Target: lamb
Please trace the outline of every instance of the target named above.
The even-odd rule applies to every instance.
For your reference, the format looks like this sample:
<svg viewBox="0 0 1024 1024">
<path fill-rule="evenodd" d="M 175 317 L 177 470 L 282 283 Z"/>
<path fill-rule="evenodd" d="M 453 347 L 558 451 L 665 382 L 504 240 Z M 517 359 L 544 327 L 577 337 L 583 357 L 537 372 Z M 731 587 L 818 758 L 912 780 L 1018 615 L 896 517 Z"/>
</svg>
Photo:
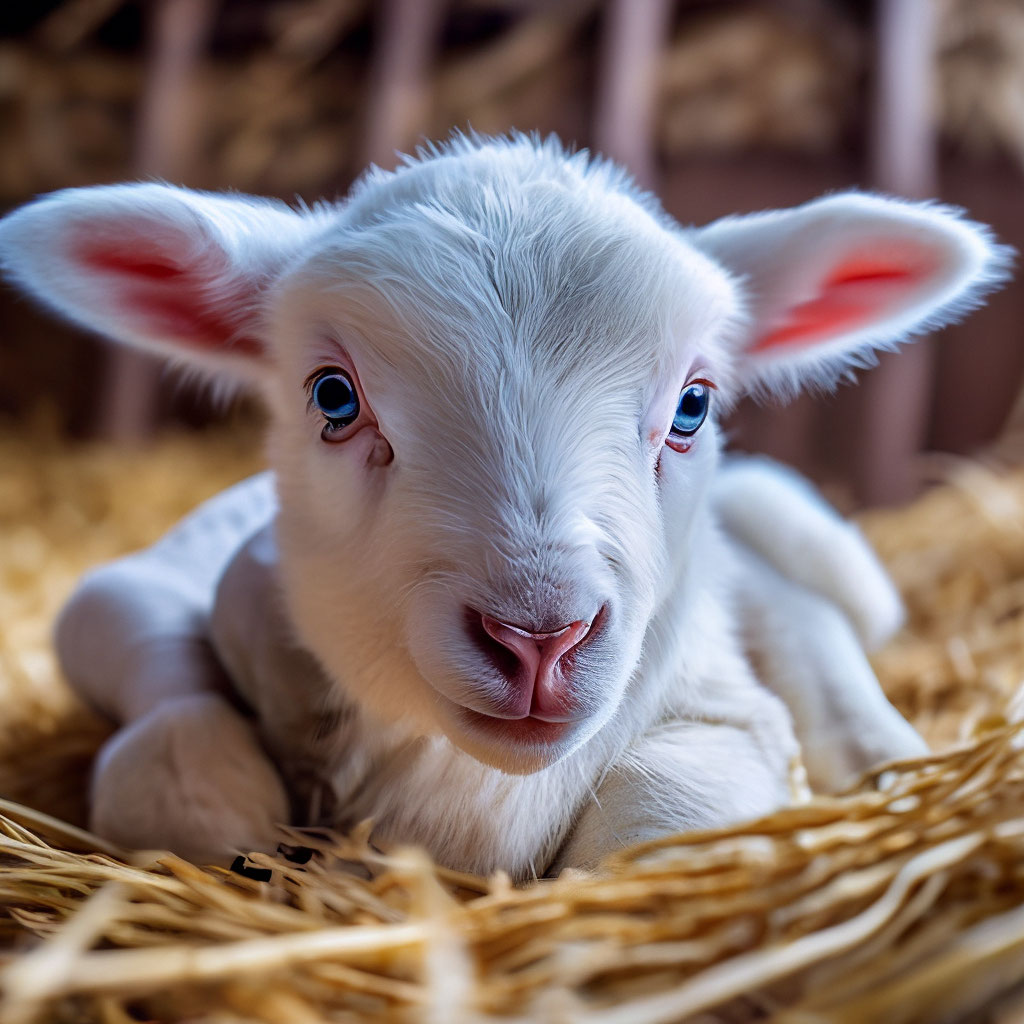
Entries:
<svg viewBox="0 0 1024 1024">
<path fill-rule="evenodd" d="M 825 386 L 881 349 L 962 315 L 1005 278 L 1010 252 L 955 210 L 853 192 L 795 207 L 682 228 L 611 163 L 516 134 L 502 139 L 457 136 L 386 173 L 373 168 L 342 203 L 292 209 L 277 202 L 147 183 L 74 189 L 43 197 L 0 221 L 0 259 L 9 277 L 58 313 L 94 330 L 256 392 L 269 410 L 268 472 L 214 497 L 152 548 L 90 573 L 65 608 L 57 627 L 58 654 L 73 687 L 121 726 L 99 756 L 92 783 L 92 827 L 115 841 L 213 861 L 276 845 L 275 822 L 345 826 L 372 817 L 377 840 L 423 844 L 443 864 L 480 873 L 503 869 L 519 880 L 570 866 L 588 868 L 625 843 L 764 814 L 787 802 L 800 747 L 813 785 L 833 789 L 876 761 L 923 753 L 923 741 L 885 700 L 863 653 L 900 624 L 900 601 L 864 540 L 795 476 L 764 460 L 723 456 L 719 417 L 743 394 Z"/>
</svg>

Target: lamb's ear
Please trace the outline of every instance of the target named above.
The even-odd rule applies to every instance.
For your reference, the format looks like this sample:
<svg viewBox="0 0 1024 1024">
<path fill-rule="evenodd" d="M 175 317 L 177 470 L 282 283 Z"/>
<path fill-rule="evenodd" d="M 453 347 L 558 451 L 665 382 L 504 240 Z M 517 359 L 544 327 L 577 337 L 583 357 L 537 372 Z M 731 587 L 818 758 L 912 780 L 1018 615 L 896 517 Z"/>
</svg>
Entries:
<svg viewBox="0 0 1024 1024">
<path fill-rule="evenodd" d="M 1006 279 L 1014 250 L 996 244 L 987 228 L 963 219 L 957 210 L 933 204 L 912 203 L 865 194 L 842 194 L 820 199 L 796 208 L 722 219 L 694 232 L 695 244 L 741 280 L 750 318 L 735 358 L 742 382 L 748 389 L 791 393 L 806 384 L 828 386 L 848 368 L 872 364 L 874 349 L 889 348 L 915 334 L 949 323 L 979 304 L 984 295 Z"/>
<path fill-rule="evenodd" d="M 0 220 L 0 265 L 15 283 L 69 319 L 109 337 L 244 379 L 258 379 L 267 361 L 259 315 L 259 294 L 323 220 L 318 215 L 296 213 L 281 203 L 240 196 L 206 194 L 158 184 L 137 184 L 65 190 L 45 196 Z"/>
</svg>

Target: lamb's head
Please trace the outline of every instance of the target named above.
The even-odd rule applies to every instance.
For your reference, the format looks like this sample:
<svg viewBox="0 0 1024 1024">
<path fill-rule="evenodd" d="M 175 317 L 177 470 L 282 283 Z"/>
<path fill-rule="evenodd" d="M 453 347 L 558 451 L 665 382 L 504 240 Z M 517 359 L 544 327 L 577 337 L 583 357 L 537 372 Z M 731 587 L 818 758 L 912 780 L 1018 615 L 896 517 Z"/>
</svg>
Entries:
<svg viewBox="0 0 1024 1024">
<path fill-rule="evenodd" d="M 296 630 L 336 683 L 382 718 L 448 737 L 478 758 L 510 771 L 534 771 L 564 756 L 609 722 L 633 683 L 652 621 L 691 589 L 690 556 L 718 453 L 717 414 L 745 390 L 825 383 L 873 350 L 966 309 L 1002 272 L 1007 254 L 951 210 L 859 195 L 840 195 L 796 208 L 681 230 L 611 166 L 519 137 L 500 141 L 458 141 L 390 174 L 369 174 L 346 204 L 299 210 L 245 197 L 207 195 L 154 184 L 57 192 L 14 214 L 0 227 L 0 255 L 13 278 L 68 317 L 110 335 L 252 384 L 271 410 L 270 449 L 281 501 L 278 531 L 284 589 Z"/>
</svg>

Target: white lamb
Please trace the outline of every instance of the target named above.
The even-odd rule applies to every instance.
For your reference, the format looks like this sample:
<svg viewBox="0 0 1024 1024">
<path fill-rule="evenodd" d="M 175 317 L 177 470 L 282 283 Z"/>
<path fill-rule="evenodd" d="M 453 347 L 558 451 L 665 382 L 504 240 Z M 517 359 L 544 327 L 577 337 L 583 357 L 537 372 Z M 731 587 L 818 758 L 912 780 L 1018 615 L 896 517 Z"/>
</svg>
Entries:
<svg viewBox="0 0 1024 1024">
<path fill-rule="evenodd" d="M 525 878 L 567 865 L 588 866 L 629 841 L 765 814 L 787 801 L 798 736 L 813 784 L 830 789 L 878 760 L 922 753 L 924 743 L 885 700 L 862 653 L 899 625 L 900 601 L 864 542 L 798 479 L 763 460 L 721 459 L 718 418 L 742 393 L 824 385 L 880 348 L 959 316 L 1004 277 L 1009 253 L 953 209 L 856 194 L 835 195 L 795 208 L 681 228 L 612 165 L 521 136 L 500 140 L 458 138 L 391 173 L 369 172 L 344 203 L 297 209 L 259 199 L 143 184 L 60 191 L 14 213 L 0 224 L 0 256 L 14 281 L 75 322 L 254 388 L 269 409 L 269 473 L 215 497 L 154 547 L 89 575 L 58 623 L 58 651 L 73 687 L 122 726 L 100 754 L 92 785 L 92 827 L 126 846 L 165 846 L 200 860 L 276 845 L 276 821 L 344 826 L 372 816 L 379 840 L 421 843 L 444 864 Z"/>
</svg>

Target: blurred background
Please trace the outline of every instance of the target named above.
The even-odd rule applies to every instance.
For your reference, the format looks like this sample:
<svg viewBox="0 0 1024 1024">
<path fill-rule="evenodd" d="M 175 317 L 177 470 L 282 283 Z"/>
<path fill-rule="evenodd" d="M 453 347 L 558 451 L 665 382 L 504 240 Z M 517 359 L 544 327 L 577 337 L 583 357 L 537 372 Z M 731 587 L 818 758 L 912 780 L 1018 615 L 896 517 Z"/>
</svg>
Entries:
<svg viewBox="0 0 1024 1024">
<path fill-rule="evenodd" d="M 1024 0 L 781 0 L 758 2 L 679 0 L 5 0 L 0 6 L 0 209 L 53 189 L 151 176 L 207 190 L 229 188 L 295 199 L 341 196 L 368 162 L 394 167 L 396 153 L 462 126 L 493 133 L 515 128 L 557 133 L 567 142 L 596 149 L 623 162 L 683 223 L 701 223 L 725 214 L 799 203 L 828 190 L 860 187 L 959 204 L 1019 249 L 1024 239 Z M 972 454 L 986 450 L 1015 417 L 1024 379 L 1024 286 L 1014 282 L 965 323 L 883 359 L 857 386 L 778 407 L 744 404 L 729 425 L 734 447 L 766 451 L 802 468 L 848 505 L 898 502 L 915 493 L 935 463 L 921 452 Z M 169 426 L 206 431 L 226 418 L 247 425 L 259 414 L 247 406 L 219 407 L 196 385 L 168 378 L 154 362 L 58 324 L 6 289 L 0 293 L 0 429 L 6 432 L 51 431 L 73 444 L 88 439 L 139 447 Z"/>
</svg>

